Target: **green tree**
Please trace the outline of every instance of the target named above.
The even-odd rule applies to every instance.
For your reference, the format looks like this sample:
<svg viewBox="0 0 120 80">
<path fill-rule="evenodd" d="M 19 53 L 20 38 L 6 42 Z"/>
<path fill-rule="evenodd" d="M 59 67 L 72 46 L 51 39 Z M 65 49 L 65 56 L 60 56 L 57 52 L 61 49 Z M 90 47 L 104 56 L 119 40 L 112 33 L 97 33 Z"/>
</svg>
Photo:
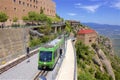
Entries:
<svg viewBox="0 0 120 80">
<path fill-rule="evenodd" d="M 18 18 L 16 17 L 14 17 L 13 20 L 13 22 L 17 22 Z"/>
<path fill-rule="evenodd" d="M 50 34 L 51 30 L 51 27 L 48 25 L 44 25 L 46 26 L 41 26 L 38 31 L 41 33 L 45 34 L 46 35 Z"/>
<path fill-rule="evenodd" d="M 5 13 L 1 12 L 0 13 L 0 22 L 2 22 L 4 24 L 5 21 L 7 21 L 8 17 Z"/>
<path fill-rule="evenodd" d="M 13 22 L 12 27 L 19 27 L 21 25 L 16 23 L 18 20 L 18 19 L 19 18 L 15 17 L 13 19 L 14 24 Z"/>
<path fill-rule="evenodd" d="M 31 22 L 36 21 L 38 16 L 39 15 L 35 12 L 31 11 L 28 13 L 28 17 Z"/>
<path fill-rule="evenodd" d="M 62 18 L 57 14 L 56 13 L 56 18 L 60 18 L 58 19 Z"/>
<path fill-rule="evenodd" d="M 23 21 L 26 21 L 24 22 L 28 21 L 29 21 L 29 20 L 28 16 L 24 16 L 22 17 Z"/>
<path fill-rule="evenodd" d="M 0 13 L 0 22 L 3 22 L 7 21 L 8 17 L 5 13 L 1 12 Z"/>
<path fill-rule="evenodd" d="M 72 30 L 72 28 L 68 22 L 66 22 L 65 32 L 66 31 L 68 33 L 70 33 Z"/>
<path fill-rule="evenodd" d="M 45 22 L 47 20 L 47 16 L 44 14 L 39 14 L 39 21 Z"/>
<path fill-rule="evenodd" d="M 29 42 L 30 47 L 35 47 L 33 46 L 40 45 L 41 44 L 41 40 L 37 38 L 33 38 L 30 42 L 30 44 Z"/>
</svg>

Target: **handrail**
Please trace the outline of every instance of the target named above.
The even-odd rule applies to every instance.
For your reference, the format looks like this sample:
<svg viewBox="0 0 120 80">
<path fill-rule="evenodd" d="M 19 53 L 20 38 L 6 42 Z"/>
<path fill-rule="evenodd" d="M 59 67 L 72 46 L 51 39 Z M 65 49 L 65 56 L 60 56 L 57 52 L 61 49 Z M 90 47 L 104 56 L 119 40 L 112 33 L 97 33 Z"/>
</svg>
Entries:
<svg viewBox="0 0 120 80">
<path fill-rule="evenodd" d="M 74 80 L 77 80 L 77 61 L 76 58 L 77 60 L 76 53 L 76 49 L 74 45 L 74 42 L 72 42 L 72 44 L 74 51 Z"/>
</svg>

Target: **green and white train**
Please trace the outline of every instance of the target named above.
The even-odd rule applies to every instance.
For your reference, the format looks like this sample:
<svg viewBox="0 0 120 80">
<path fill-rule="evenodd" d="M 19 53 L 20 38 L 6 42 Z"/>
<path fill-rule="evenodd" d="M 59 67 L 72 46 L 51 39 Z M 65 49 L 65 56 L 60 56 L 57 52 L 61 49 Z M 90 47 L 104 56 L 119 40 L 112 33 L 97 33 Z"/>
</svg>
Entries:
<svg viewBox="0 0 120 80">
<path fill-rule="evenodd" d="M 61 53 L 63 52 L 65 44 L 65 40 L 63 35 L 50 42 L 41 47 L 40 46 L 39 53 L 38 68 L 39 69 L 51 69 L 52 70 L 55 66 L 55 65 L 57 62 L 59 58 Z"/>
</svg>

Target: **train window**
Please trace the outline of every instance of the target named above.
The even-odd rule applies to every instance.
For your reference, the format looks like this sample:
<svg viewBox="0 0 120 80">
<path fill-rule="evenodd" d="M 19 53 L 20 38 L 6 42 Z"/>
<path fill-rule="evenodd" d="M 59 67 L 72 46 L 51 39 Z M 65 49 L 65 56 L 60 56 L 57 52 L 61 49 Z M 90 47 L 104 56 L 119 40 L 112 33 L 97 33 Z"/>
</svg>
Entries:
<svg viewBox="0 0 120 80">
<path fill-rule="evenodd" d="M 52 52 L 50 51 L 40 51 L 40 61 L 46 62 L 50 62 L 52 59 Z"/>
</svg>

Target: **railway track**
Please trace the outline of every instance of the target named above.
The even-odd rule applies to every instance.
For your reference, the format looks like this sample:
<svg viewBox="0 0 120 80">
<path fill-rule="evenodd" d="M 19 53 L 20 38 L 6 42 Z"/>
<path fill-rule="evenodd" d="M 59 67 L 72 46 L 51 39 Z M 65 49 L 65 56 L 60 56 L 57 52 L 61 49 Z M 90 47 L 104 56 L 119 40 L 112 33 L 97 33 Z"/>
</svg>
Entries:
<svg viewBox="0 0 120 80">
<path fill-rule="evenodd" d="M 38 52 L 38 50 L 35 51 L 29 54 L 29 57 L 25 56 L 9 64 L 0 69 L 0 74 L 1 74 L 6 71 L 20 63 L 28 58 L 32 56 Z"/>
<path fill-rule="evenodd" d="M 43 76 L 46 77 L 49 71 L 46 71 L 42 70 L 38 72 L 34 79 L 35 80 L 39 80 L 39 76 Z"/>
</svg>

